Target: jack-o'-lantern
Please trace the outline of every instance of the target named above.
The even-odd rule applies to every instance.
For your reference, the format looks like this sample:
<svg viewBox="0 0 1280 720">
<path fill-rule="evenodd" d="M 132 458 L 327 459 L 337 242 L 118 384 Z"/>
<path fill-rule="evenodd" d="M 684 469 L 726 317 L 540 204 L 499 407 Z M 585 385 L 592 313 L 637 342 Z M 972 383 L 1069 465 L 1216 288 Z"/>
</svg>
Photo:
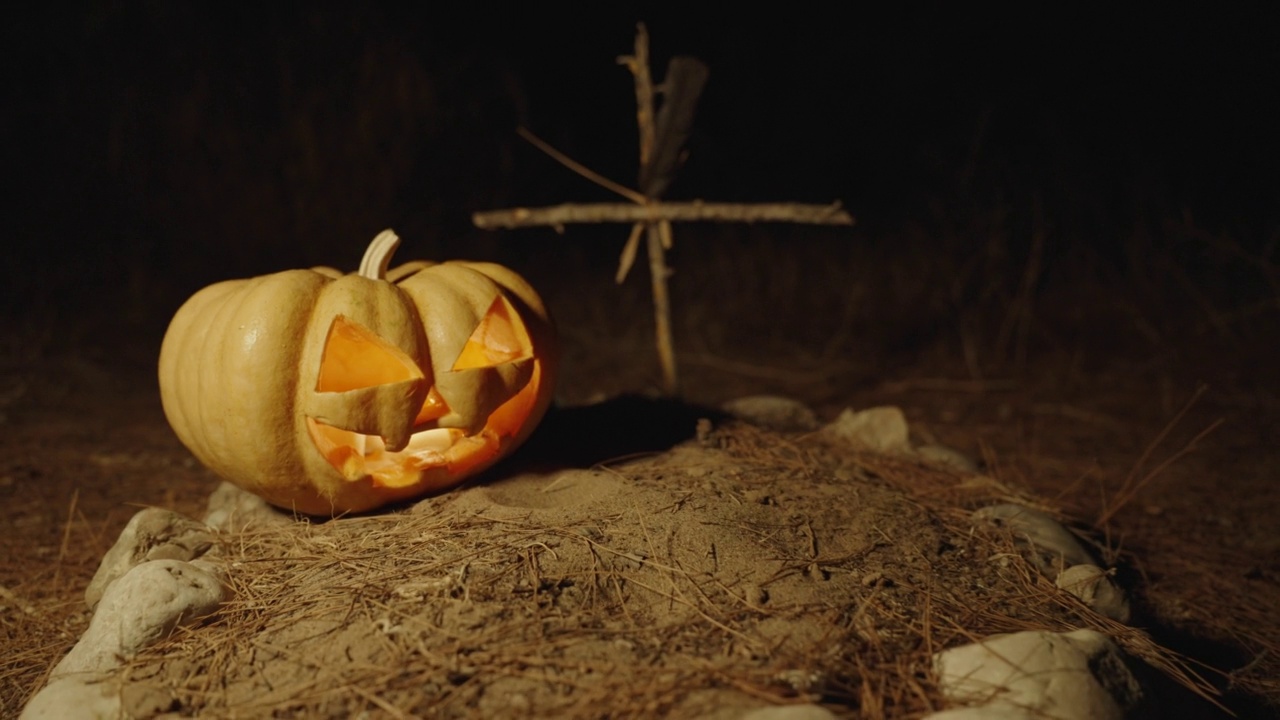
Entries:
<svg viewBox="0 0 1280 720">
<path fill-rule="evenodd" d="M 213 472 L 283 508 L 320 516 L 362 510 L 454 486 L 505 456 L 528 437 L 550 404 L 557 367 L 555 331 L 540 298 L 520 276 L 500 265 L 476 262 L 410 263 L 388 271 L 389 260 L 400 240 L 387 230 L 372 241 L 357 273 L 345 276 L 333 269 L 292 270 L 250 279 L 221 282 L 199 291 L 178 310 L 166 333 L 160 354 L 159 377 L 164 413 L 181 441 Z"/>
</svg>

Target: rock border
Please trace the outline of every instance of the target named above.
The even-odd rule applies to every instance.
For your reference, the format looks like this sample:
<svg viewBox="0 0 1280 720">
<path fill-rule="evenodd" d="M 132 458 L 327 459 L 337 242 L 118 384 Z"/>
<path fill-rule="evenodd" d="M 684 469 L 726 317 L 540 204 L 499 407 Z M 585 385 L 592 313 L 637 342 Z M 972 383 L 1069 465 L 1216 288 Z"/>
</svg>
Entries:
<svg viewBox="0 0 1280 720">
<path fill-rule="evenodd" d="M 150 507 L 136 514 L 104 559 L 86 591 L 86 602 L 94 612 L 90 625 L 66 656 L 54 667 L 45 686 L 33 696 L 19 716 L 21 720 L 71 720 L 77 718 L 112 718 L 150 714 L 140 706 L 151 701 L 125 691 L 116 671 L 139 651 L 169 636 L 176 628 L 193 625 L 216 612 L 229 597 L 220 566 L 203 559 L 213 546 L 213 532 L 207 526 L 175 512 Z"/>
</svg>

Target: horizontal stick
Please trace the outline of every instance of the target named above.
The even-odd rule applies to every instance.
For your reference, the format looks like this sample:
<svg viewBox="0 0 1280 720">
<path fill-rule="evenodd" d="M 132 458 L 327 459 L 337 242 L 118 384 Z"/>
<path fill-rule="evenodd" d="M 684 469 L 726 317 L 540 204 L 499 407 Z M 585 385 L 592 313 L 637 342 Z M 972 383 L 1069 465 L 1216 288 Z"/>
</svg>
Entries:
<svg viewBox="0 0 1280 720">
<path fill-rule="evenodd" d="M 629 223 L 662 221 L 681 222 L 716 221 L 741 222 L 782 222 L 827 225 L 853 225 L 853 218 L 837 202 L 827 205 L 792 203 L 764 203 L 758 204 L 691 202 L 656 202 L 644 205 L 625 203 L 567 204 L 538 208 L 516 208 L 473 213 L 473 223 L 480 229 L 512 228 L 590 223 Z"/>
</svg>

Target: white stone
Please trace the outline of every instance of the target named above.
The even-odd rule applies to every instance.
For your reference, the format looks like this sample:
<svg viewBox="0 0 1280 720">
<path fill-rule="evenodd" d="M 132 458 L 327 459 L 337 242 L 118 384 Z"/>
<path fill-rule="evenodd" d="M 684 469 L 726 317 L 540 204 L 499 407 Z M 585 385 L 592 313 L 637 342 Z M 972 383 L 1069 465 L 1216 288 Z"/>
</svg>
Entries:
<svg viewBox="0 0 1280 720">
<path fill-rule="evenodd" d="M 1092 630 L 1077 630 L 1066 633 L 1032 631 L 993 636 L 981 642 L 946 650 L 934 655 L 934 666 L 943 693 L 953 702 L 982 708 L 980 714 L 943 716 L 953 720 L 957 717 L 1050 717 L 1059 720 L 1120 720 L 1142 700 L 1141 686 L 1128 668 L 1120 650 L 1107 636 Z"/>
<path fill-rule="evenodd" d="M 926 715 L 922 720 L 1046 720 L 1045 716 L 1026 709 L 1001 706 L 1002 707 L 975 706 L 969 707 L 954 708 Z"/>
<path fill-rule="evenodd" d="M 945 445 L 937 444 L 930 444 L 916 448 L 916 453 L 927 462 L 939 465 L 972 474 L 977 474 L 980 470 L 976 462 L 967 455 L 958 450 Z"/>
<path fill-rule="evenodd" d="M 860 449 L 890 453 L 910 453 L 908 425 L 902 410 L 895 406 L 883 406 L 855 412 L 848 407 L 834 420 L 821 429 L 821 433 L 832 439 Z"/>
<path fill-rule="evenodd" d="M 223 481 L 210 495 L 203 520 L 210 527 L 229 532 L 239 532 L 248 527 L 255 527 L 293 522 L 291 515 L 272 506 L 259 496 L 244 490 L 233 484 Z"/>
<path fill-rule="evenodd" d="M 111 669 L 149 645 L 167 636 L 176 626 L 191 624 L 215 611 L 225 599 L 226 591 L 220 579 L 206 567 L 178 560 L 156 560 L 138 565 L 108 586 L 86 631 L 68 654 L 53 670 L 52 677 L 75 673 L 103 671 Z"/>
<path fill-rule="evenodd" d="M 190 560 L 202 556 L 213 547 L 214 537 L 207 526 L 181 514 L 161 508 L 147 508 L 138 512 L 128 523 L 113 546 L 104 556 L 85 592 L 86 603 L 91 610 L 98 604 L 108 586 L 136 566 L 144 562 L 163 559 Z"/>
<path fill-rule="evenodd" d="M 800 401 L 786 397 L 770 395 L 755 395 L 735 399 L 723 404 L 722 409 L 731 415 L 759 426 L 780 431 L 810 431 L 819 428 L 819 422 L 813 410 Z"/>
<path fill-rule="evenodd" d="M 106 720 L 124 716 L 119 680 L 113 671 L 142 649 L 167 636 L 178 626 L 193 624 L 216 610 L 225 599 L 227 592 L 213 564 L 199 560 L 193 562 L 171 559 L 159 559 L 138 564 L 107 585 L 88 628 L 73 648 L 52 670 L 49 681 L 28 703 L 21 716 L 22 720 Z"/>
<path fill-rule="evenodd" d="M 972 514 L 971 519 L 976 524 L 985 524 L 999 528 L 1006 528 L 1016 536 L 1025 540 L 1033 546 L 1032 560 L 1047 577 L 1054 579 L 1064 568 L 1081 564 L 1094 564 L 1093 558 L 1070 532 L 1047 513 L 1015 504 L 1002 504 L 979 509 Z"/>
<path fill-rule="evenodd" d="M 817 705 L 780 705 L 753 709 L 740 716 L 740 720 L 836 720 L 836 715 L 827 709 Z"/>
<path fill-rule="evenodd" d="M 1056 585 L 1079 598 L 1092 609 L 1102 615 L 1122 623 L 1128 623 L 1131 618 L 1130 604 L 1126 594 L 1113 581 L 1109 574 L 1101 568 L 1091 564 L 1079 564 L 1065 569 L 1055 580 Z"/>
<path fill-rule="evenodd" d="M 27 704 L 20 715 L 18 720 L 115 720 L 124 716 L 119 682 L 103 673 L 73 673 L 52 680 Z"/>
</svg>

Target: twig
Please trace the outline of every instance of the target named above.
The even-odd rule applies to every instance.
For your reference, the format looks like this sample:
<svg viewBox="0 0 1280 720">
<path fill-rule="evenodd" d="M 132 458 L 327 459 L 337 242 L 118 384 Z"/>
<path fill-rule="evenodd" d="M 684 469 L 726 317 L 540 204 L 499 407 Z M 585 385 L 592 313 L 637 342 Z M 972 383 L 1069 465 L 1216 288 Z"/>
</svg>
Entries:
<svg viewBox="0 0 1280 720">
<path fill-rule="evenodd" d="M 64 561 L 67 555 L 72 531 L 72 526 L 78 502 L 79 491 L 77 487 L 73 492 L 69 505 L 67 517 L 64 527 L 53 581 L 55 585 L 58 581 Z"/>
<path fill-rule="evenodd" d="M 1163 461 L 1139 479 L 1137 475 L 1157 448 L 1208 388 L 1202 384 L 1192 396 L 1146 448 L 1125 479 L 1115 497 L 1114 503 L 1103 511 L 1093 524 L 1095 528 L 1103 527 L 1124 507 L 1133 500 L 1142 489 L 1171 464 L 1194 450 L 1198 442 L 1218 428 L 1224 421 L 1220 418 L 1195 435 L 1185 446 Z"/>
<path fill-rule="evenodd" d="M 618 57 L 618 63 L 627 67 L 635 79 L 635 91 L 637 106 L 637 119 L 639 134 L 640 164 L 642 169 L 651 162 L 655 140 L 655 132 L 653 102 L 653 89 L 649 67 L 647 26 L 643 23 L 638 23 L 634 51 L 634 55 Z"/>
<path fill-rule="evenodd" d="M 662 370 L 664 392 L 671 397 L 677 395 L 679 387 L 673 347 L 667 279 L 669 271 L 665 263 L 665 250 L 670 244 L 670 220 L 656 221 L 651 217 L 645 221 L 655 317 L 656 343 Z M 635 44 L 635 55 L 621 60 L 634 75 L 640 150 L 640 177 L 646 177 L 652 161 L 656 135 L 653 107 L 653 87 L 648 64 L 648 34 L 644 23 L 638 23 Z M 646 208 L 658 199 L 646 195 L 643 202 Z M 665 239 L 659 226 L 666 225 Z"/>
<path fill-rule="evenodd" d="M 642 205 L 648 202 L 644 195 L 611 180 L 595 172 L 562 153 L 527 129 L 521 126 L 517 128 L 517 133 L 524 139 L 555 160 L 574 172 L 595 183 L 615 193 Z M 482 229 L 489 229 L 478 220 L 474 220 L 475 224 Z M 473 219 L 483 215 L 489 215 L 494 213 L 477 213 Z M 521 208 L 509 211 L 498 211 L 498 213 L 507 212 L 519 212 Z"/>
<path fill-rule="evenodd" d="M 640 238 L 644 233 L 646 224 L 637 222 L 633 225 L 631 233 L 625 245 L 619 261 L 619 266 L 614 279 L 617 284 L 623 283 L 634 263 Z"/>
<path fill-rule="evenodd" d="M 852 216 L 837 202 L 829 204 L 782 203 L 718 203 L 695 200 L 686 202 L 647 202 L 643 204 L 609 203 L 578 204 L 572 203 L 536 208 L 514 208 L 473 213 L 472 221 L 480 229 L 512 229 L 536 226 L 559 226 L 569 224 L 654 222 L 664 220 L 672 222 L 779 222 L 804 224 L 849 226 L 855 224 Z"/>
<path fill-rule="evenodd" d="M 670 238 L 670 223 L 666 221 L 656 223 L 648 223 L 647 228 L 647 241 L 655 316 L 655 333 L 656 343 L 663 374 L 663 388 L 667 394 L 673 396 L 678 393 L 678 375 L 671 329 L 670 308 L 667 280 L 670 270 L 666 267 L 662 227 L 666 229 L 666 237 Z"/>
</svg>

